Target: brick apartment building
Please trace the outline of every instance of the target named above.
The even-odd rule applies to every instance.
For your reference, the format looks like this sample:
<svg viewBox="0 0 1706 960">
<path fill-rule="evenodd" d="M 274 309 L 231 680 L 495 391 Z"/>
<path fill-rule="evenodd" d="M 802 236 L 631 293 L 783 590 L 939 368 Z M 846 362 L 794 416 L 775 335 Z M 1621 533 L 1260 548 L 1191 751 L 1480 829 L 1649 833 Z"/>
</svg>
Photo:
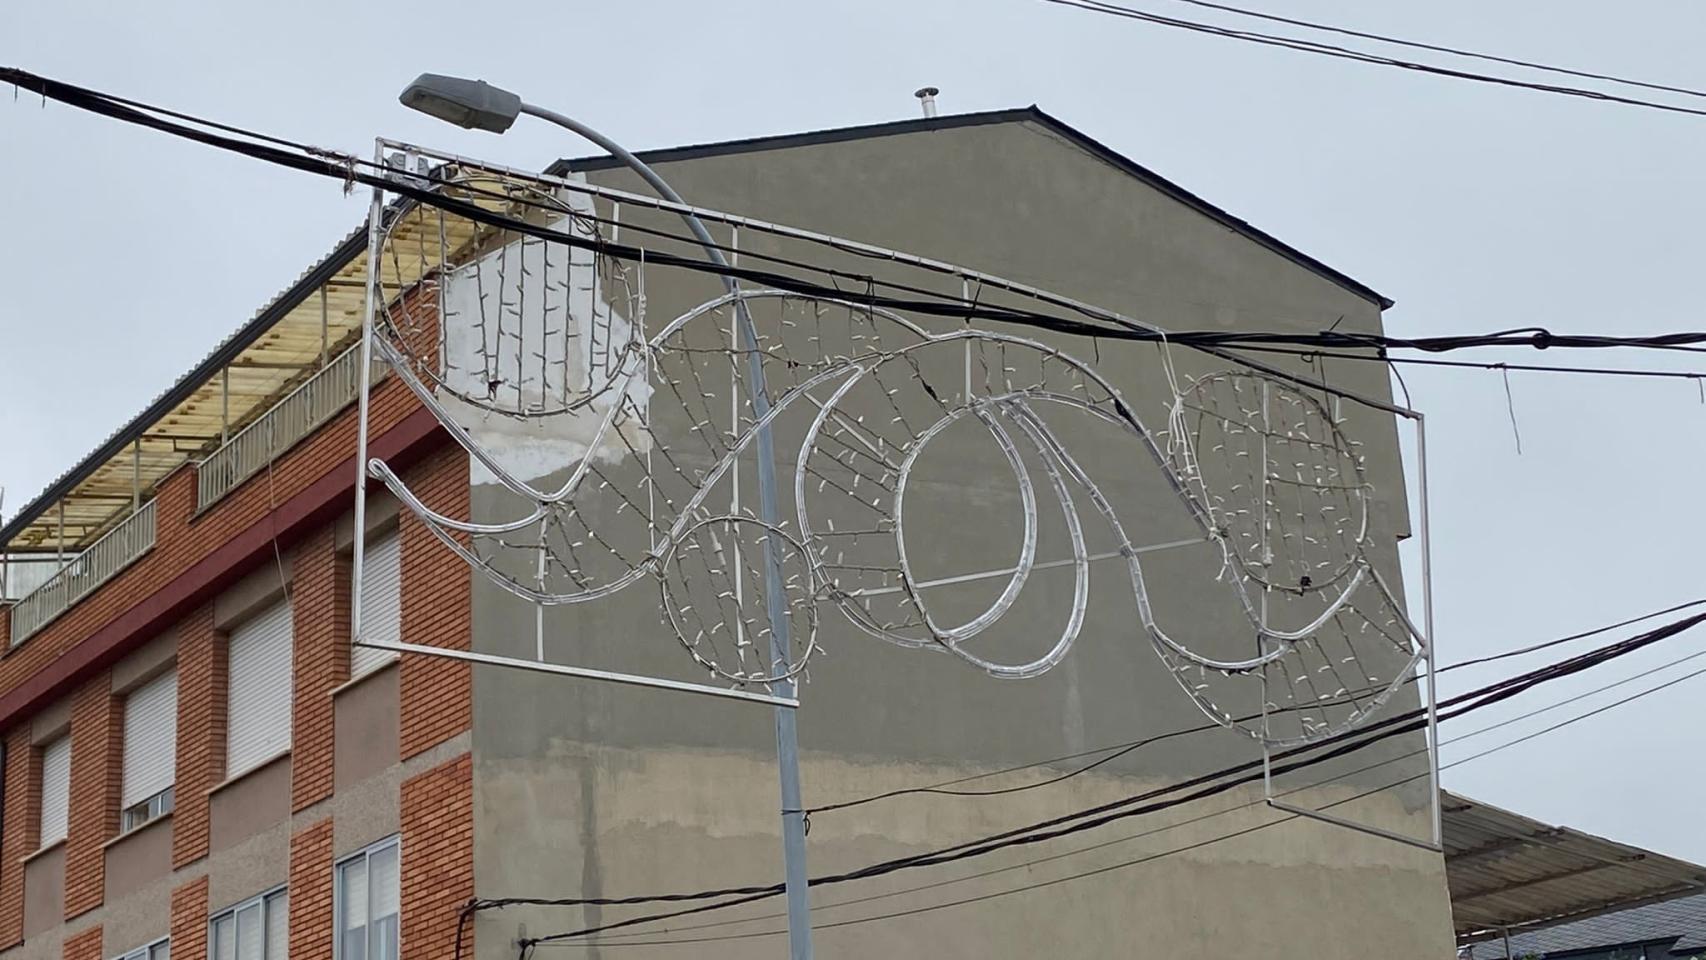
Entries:
<svg viewBox="0 0 1706 960">
<path fill-rule="evenodd" d="M 0 731 L 4 731 L 4 808 L 0 846 L 0 960 L 450 960 L 459 947 L 476 960 L 514 960 L 516 938 L 624 917 L 617 909 L 519 907 L 457 923 L 471 897 L 610 897 L 779 879 L 773 731 L 767 709 L 408 655 L 398 660 L 349 646 L 350 547 L 365 537 L 364 604 L 375 635 L 507 656 L 532 635 L 534 613 L 469 569 L 405 508 L 372 492 L 366 530 L 354 530 L 357 342 L 367 270 L 365 229 L 355 232 L 175 386 L 0 528 L 9 584 L 0 594 Z M 1315 329 L 1339 316 L 1345 329 L 1380 331 L 1383 297 L 1031 108 L 655 152 L 645 156 L 693 202 L 969 265 L 1183 328 Z M 984 904 L 825 932 L 820 957 L 993 956 L 1125 956 L 1140 941 L 1162 956 L 1210 955 L 1273 938 L 1316 958 L 1355 957 L 1376 941 L 1393 957 L 1444 957 L 1452 944 L 1443 866 L 1438 855 L 1321 825 L 1294 824 L 1090 883 L 1005 896 L 1006 875 L 943 893 L 999 893 Z M 1093 611 L 1087 640 L 1048 677 L 1007 684 L 936 658 L 838 635 L 800 710 L 803 782 L 809 804 L 970 775 L 1202 721 L 1148 649 L 1130 642 L 1130 607 Z M 820 818 L 809 839 L 814 874 L 939 847 L 1249 759 L 1250 742 L 1229 734 L 1153 750 L 1012 802 L 871 805 Z M 513 506 L 471 472 L 468 457 L 395 375 L 373 385 L 371 448 L 437 511 L 483 523 Z M 555 606 L 545 621 L 555 657 L 638 672 L 675 670 L 680 650 L 659 632 L 655 592 L 629 591 L 598 612 Z M 1385 499 L 1375 507 L 1395 535 L 1407 530 L 1395 428 L 1388 417 L 1359 421 Z M 1426 824 L 1426 794 L 1392 790 L 1356 808 L 1357 816 L 1412 833 Z M 1158 404 L 1161 379 L 1143 373 L 1153 355 L 1104 344 L 1109 368 L 1139 402 Z M 778 952 L 778 940 L 737 940 L 624 952 L 623 956 L 741 957 Z M 647 291 L 660 318 L 704 300 L 704 288 L 658 282 Z M 640 189 L 626 173 L 598 159 L 569 165 L 597 184 Z M 1334 383 L 1385 396 L 1385 372 L 1348 364 Z M 912 876 L 860 884 L 858 895 L 899 896 Z M 1301 907 L 1276 903 L 1275 889 L 1315 890 Z M 1389 536 L 1377 549 L 1396 582 L 1396 545 Z M 1210 899 L 1241 905 L 1200 921 Z"/>
<path fill-rule="evenodd" d="M 0 666 L 0 724 L 5 731 L 3 840 L 0 844 L 0 947 L 16 958 L 281 960 L 288 956 L 375 960 L 449 955 L 459 909 L 473 894 L 469 674 L 466 664 L 353 653 L 348 642 L 356 412 L 351 341 L 365 263 L 354 237 L 7 527 L 8 562 L 15 579 L 0 610 L 0 634 L 10 642 Z M 372 564 L 366 580 L 377 623 L 392 632 L 467 646 L 469 629 L 466 569 L 406 518 L 380 506 L 366 532 Z M 427 489 L 466 500 L 467 462 L 398 382 L 384 381 L 373 393 L 374 446 L 400 459 Z M 107 467 L 116 445 L 126 494 L 114 499 Z M 31 563 L 45 557 L 60 572 L 50 579 Z"/>
</svg>

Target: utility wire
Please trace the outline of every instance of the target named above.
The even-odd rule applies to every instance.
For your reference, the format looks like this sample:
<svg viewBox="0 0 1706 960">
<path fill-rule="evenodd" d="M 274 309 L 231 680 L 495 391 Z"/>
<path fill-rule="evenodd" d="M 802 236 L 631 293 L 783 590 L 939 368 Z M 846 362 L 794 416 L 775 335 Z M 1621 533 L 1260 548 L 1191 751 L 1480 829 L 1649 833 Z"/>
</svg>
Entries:
<svg viewBox="0 0 1706 960">
<path fill-rule="evenodd" d="M 1414 357 L 1397 357 L 1384 354 L 1363 354 L 1243 345 L 1227 348 L 1243 352 L 1256 352 L 1301 357 L 1306 363 L 1318 358 L 1366 361 L 1392 365 L 1418 365 L 1486 370 L 1655 378 L 1683 379 L 1698 382 L 1706 379 L 1706 373 L 1682 371 L 1597 367 L 1538 365 L 1515 363 L 1460 361 Z"/>
<path fill-rule="evenodd" d="M 1152 744 L 1175 738 L 1226 729 L 1223 723 L 1206 723 L 1125 742 L 922 786 L 896 789 L 857 798 L 807 808 L 803 811 L 808 817 L 910 795 L 920 794 L 965 797 L 999 796 L 1047 787 L 1092 771 L 1106 764 Z M 1484 657 L 1467 660 L 1440 667 L 1438 674 L 1537 652 L 1706 604 L 1705 597 L 1643 614 L 1604 626 Z M 985 790 L 954 790 L 959 785 L 1097 755 L 1106 754 L 1097 760 L 1045 780 L 1006 788 Z M 1261 713 L 1235 718 L 1238 723 L 1258 719 Z M 1406 679 L 1405 683 L 1416 683 L 1418 678 L 1414 675 Z M 1349 696 L 1359 696 L 1369 691 L 1361 690 Z"/>
<path fill-rule="evenodd" d="M 699 258 L 596 239 L 578 237 L 506 215 L 440 192 L 433 181 L 399 171 L 365 172 L 373 163 L 302 144 L 280 147 L 286 141 L 245 131 L 242 136 L 266 138 L 268 143 L 250 143 L 219 132 L 197 129 L 175 120 L 188 115 L 146 106 L 12 68 L 0 68 L 0 79 L 71 106 L 289 168 L 342 181 L 348 186 L 359 183 L 389 191 L 419 204 L 442 209 L 479 224 L 616 258 L 725 276 L 816 298 L 843 300 L 900 311 L 961 320 L 978 318 L 1072 335 L 1186 345 L 1222 355 L 1227 349 L 1281 346 L 1338 349 L 1406 349 L 1440 352 L 1478 347 L 1591 348 L 1630 347 L 1682 350 L 1706 349 L 1706 332 L 1692 331 L 1637 337 L 1557 334 L 1535 326 L 1487 334 L 1408 338 L 1330 330 L 1314 333 L 1205 330 L 1166 332 L 1109 316 L 1095 316 L 1095 322 L 1022 308 L 989 306 L 946 293 L 912 288 L 913 298 L 875 294 L 875 289 L 896 287 L 875 277 L 811 267 L 865 283 L 866 290 L 849 290 L 775 272 L 713 263 Z M 241 129 L 198 119 L 192 121 L 222 131 Z M 1295 381 L 1295 374 L 1269 369 L 1273 373 Z"/>
<path fill-rule="evenodd" d="M 1323 23 L 1293 18 L 1206 0 L 1174 0 L 1180 3 L 1303 28 L 1400 46 L 1580 78 L 1598 80 L 1634 87 L 1706 99 L 1706 91 L 1684 87 L 1649 82 L 1497 55 L 1483 53 L 1448 46 L 1415 41 Z"/>
<path fill-rule="evenodd" d="M 1010 896 L 1139 865 L 1245 835 L 1297 819 L 1299 815 L 1291 814 L 1277 819 L 1136 858 L 1051 879 L 941 903 L 853 919 L 813 925 L 814 929 L 830 929 L 898 918 Z M 1441 769 L 1449 769 L 1510 748 L 1706 674 L 1704 667 L 1513 739 L 1443 765 Z M 1259 805 L 1264 801 L 1251 802 L 1065 854 L 1053 855 L 967 877 L 832 905 L 841 906 L 899 895 L 979 878 L 1012 869 L 1020 869 L 1138 838 Z M 773 936 L 788 932 L 784 929 L 715 936 L 648 941 L 609 938 L 587 939 L 539 938 L 528 943 L 563 943 L 574 946 L 619 946 L 679 944 Z M 1660 667 L 1459 737 L 1452 742 L 1502 727 L 1657 671 Z M 1430 776 L 1426 771 L 1323 805 L 1323 811 Z M 1417 756 L 1423 749 L 1371 765 L 1343 776 L 1355 775 L 1381 765 Z M 1283 796 L 1322 785 L 1336 778 L 1286 791 Z M 1663 666 L 1671 666 L 1706 654 L 1700 651 Z M 639 932 L 631 936 L 657 936 L 670 931 Z M 771 917 L 754 917 L 724 923 L 754 922 Z"/>
<path fill-rule="evenodd" d="M 624 259 L 647 259 L 657 264 L 733 276 L 815 296 L 841 299 L 848 292 L 807 283 L 783 275 L 717 265 L 704 261 L 607 242 L 583 240 L 488 211 L 475 204 L 456 200 L 415 184 L 407 176 L 378 176 L 358 171 L 353 159 L 303 147 L 312 156 L 298 156 L 279 147 L 275 137 L 269 145 L 247 143 L 177 124 L 145 112 L 152 109 L 8 68 L 0 70 L 0 81 L 8 80 L 52 98 L 116 119 L 145 126 L 305 172 L 381 187 L 424 204 L 449 210 L 469 220 L 558 243 L 586 248 Z M 882 306 L 940 316 L 986 319 L 1032 325 L 1061 332 L 1184 344 L 1204 349 L 1236 347 L 1243 343 L 1361 347 L 1396 347 L 1440 351 L 1476 346 L 1593 347 L 1630 346 L 1687 349 L 1706 340 L 1706 334 L 1686 333 L 1643 338 L 1555 336 L 1548 331 L 1536 329 L 1484 336 L 1407 339 L 1327 332 L 1316 334 L 1231 334 L 1213 331 L 1167 334 L 1136 328 L 1113 330 L 1031 311 L 981 308 L 966 302 L 940 304 L 883 297 Z M 1316 45 L 1177 21 L 1111 5 L 1049 0 L 1058 3 L 1246 39 L 1280 43 L 1300 50 Z M 1340 51 L 1356 59 L 1555 92 L 1698 114 L 1703 112 L 1594 93 L 1470 75 Z M 892 870 L 981 854 L 1019 843 L 1033 843 L 1109 821 L 1105 819 L 1050 834 L 1008 837 L 999 846 L 961 849 L 950 857 L 920 857 L 898 865 L 878 865 Z M 1420 728 L 1413 722 L 1391 727 L 1382 734 L 1338 748 L 1322 757 L 1287 765 L 1287 771 L 1335 757 L 1396 734 Z M 1527 689 L 1527 685 L 1487 693 L 1487 699 L 1451 714 L 1457 716 Z M 710 892 L 696 895 L 628 899 L 621 902 L 648 902 L 679 899 L 699 899 L 722 894 Z M 1181 800 L 1168 802 L 1168 806 L 1227 789 L 1241 781 L 1235 781 Z M 1702 616 L 1673 626 L 1672 634 L 1695 624 Z M 871 867 L 842 879 L 875 875 Z M 238 129 L 196 121 L 228 132 Z M 1414 717 L 1415 710 L 1393 721 Z M 833 882 L 838 878 L 820 878 L 819 882 Z"/>
<path fill-rule="evenodd" d="M 1202 799 L 1263 778 L 1263 760 L 1257 759 L 1117 800 L 1014 829 L 921 854 L 895 859 L 844 873 L 812 878 L 812 886 L 829 885 L 984 855 L 1013 846 L 1029 845 Z M 1585 670 L 1688 630 L 1706 620 L 1705 613 L 1673 622 L 1647 632 L 1450 698 L 1440 705 L 1459 708 L 1440 712 L 1440 718 L 1447 719 L 1490 706 L 1544 683 Z M 696 892 L 616 898 L 510 898 L 480 902 L 482 908 L 519 904 L 612 906 L 716 900 L 712 903 L 664 914 L 657 914 L 545 938 L 532 938 L 530 942 L 545 942 L 724 908 L 779 895 L 781 884 L 761 886 L 729 887 Z M 1376 722 L 1363 729 L 1275 754 L 1272 759 L 1288 761 L 1271 766 L 1276 776 L 1368 748 L 1381 740 L 1426 728 L 1425 711 L 1416 709 Z"/>
<path fill-rule="evenodd" d="M 1706 110 L 1609 93 L 1598 90 L 1532 82 L 1399 59 L 1340 46 L 1280 35 L 1223 27 L 1197 21 L 1170 17 L 1139 9 L 1095 0 L 1043 0 L 1049 3 L 1169 27 L 1329 57 L 1470 81 L 1695 116 L 1706 116 Z"/>
<path fill-rule="evenodd" d="M 814 910 L 835 909 L 916 893 L 980 879 L 1015 870 L 1027 869 L 1162 833 L 1263 805 L 1266 798 L 1260 798 L 1109 840 L 958 877 L 921 884 L 907 888 L 814 906 Z M 1700 650 L 1567 698 L 1479 728 L 1441 740 L 1441 746 L 1462 742 L 1558 709 L 1704 656 L 1706 650 Z M 1284 798 L 1426 754 L 1425 747 L 1319 780 L 1291 787 L 1276 794 L 1276 798 Z M 610 934 L 611 938 L 644 937 L 785 918 L 785 912 L 749 917 L 709 922 L 666 929 Z M 1328 804 L 1322 810 L 1381 792 L 1427 776 L 1425 772 Z M 1442 765 L 1443 770 L 1534 738 L 1530 735 L 1497 745 L 1494 749 Z M 1705 673 L 1705 668 L 1640 693 L 1612 707 Z M 1542 734 L 1604 711 L 1600 709 L 1547 728 Z M 603 939 L 586 943 L 608 942 Z"/>
</svg>

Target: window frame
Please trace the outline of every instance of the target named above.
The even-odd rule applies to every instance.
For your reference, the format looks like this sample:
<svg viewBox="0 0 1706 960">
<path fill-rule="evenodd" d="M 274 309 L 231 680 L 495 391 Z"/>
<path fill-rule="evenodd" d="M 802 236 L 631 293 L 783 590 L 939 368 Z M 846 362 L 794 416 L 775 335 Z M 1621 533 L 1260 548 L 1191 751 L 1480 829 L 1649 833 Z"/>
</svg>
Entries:
<svg viewBox="0 0 1706 960">
<path fill-rule="evenodd" d="M 115 956 L 110 960 L 154 960 L 156 947 L 167 947 L 167 960 L 169 960 L 170 952 L 170 935 L 157 939 Z"/>
<path fill-rule="evenodd" d="M 120 810 L 120 836 L 127 835 L 172 814 L 175 808 L 175 783 L 127 808 Z"/>
<path fill-rule="evenodd" d="M 231 782 L 263 768 L 293 752 L 295 733 L 293 728 L 295 700 L 294 693 L 294 679 L 296 644 L 295 595 L 287 591 L 257 606 L 239 621 L 223 631 L 226 679 L 224 701 L 225 720 L 223 782 Z M 282 611 L 287 636 L 284 642 L 286 658 L 285 672 L 283 723 L 286 731 L 282 746 L 260 755 L 245 758 L 246 764 L 241 769 L 233 770 L 232 751 L 234 728 L 233 720 L 236 714 L 231 677 L 231 643 L 264 618 Z"/>
<path fill-rule="evenodd" d="M 363 579 L 355 579 L 351 570 L 353 589 L 362 592 L 364 620 L 370 620 L 367 585 L 364 580 L 371 565 L 370 561 L 376 547 L 389 547 L 394 544 L 397 555 L 397 573 L 395 586 L 397 614 L 396 636 L 379 638 L 391 642 L 402 642 L 403 540 L 401 526 L 394 525 L 368 534 L 363 541 Z M 401 659 L 398 651 L 354 646 L 352 635 L 348 644 L 348 676 L 351 683 L 377 673 Z"/>
<path fill-rule="evenodd" d="M 37 782 L 34 786 L 37 804 L 37 814 L 35 826 L 37 834 L 37 851 L 44 851 L 66 841 L 69 835 L 70 793 L 72 750 L 71 732 L 67 730 L 33 748 L 40 753 Z M 45 829 L 49 809 L 47 801 L 47 755 L 50 750 L 64 743 L 66 755 L 65 771 L 64 812 L 65 830 L 58 837 L 48 838 Z"/>
<path fill-rule="evenodd" d="M 342 919 L 344 914 L 345 885 L 342 881 L 344 867 L 359 860 L 370 865 L 373 855 L 388 849 L 395 849 L 397 864 L 398 902 L 396 944 L 398 958 L 402 955 L 401 931 L 401 903 L 403 862 L 401 848 L 401 834 L 396 833 L 335 859 L 332 865 L 333 877 L 333 960 L 347 960 L 344 956 Z M 367 866 L 365 885 L 368 903 L 363 925 L 369 939 L 374 918 L 371 914 L 372 896 L 371 867 Z M 364 951 L 363 960 L 375 960 Z"/>
<path fill-rule="evenodd" d="M 289 905 L 289 887 L 287 883 L 274 886 L 230 905 L 218 911 L 209 913 L 207 921 L 206 960 L 220 960 L 216 956 L 217 947 L 216 926 L 220 920 L 230 918 L 234 926 L 238 913 L 252 906 L 260 906 L 263 926 L 261 937 L 263 956 L 260 960 L 287 960 L 287 958 L 269 958 L 265 956 L 268 939 L 267 932 L 273 920 L 268 906 L 274 897 L 283 894 L 286 902 L 286 920 L 285 939 L 287 955 L 289 935 L 288 925 Z M 236 932 L 233 928 L 233 946 L 236 953 Z"/>
<path fill-rule="evenodd" d="M 124 793 L 124 767 L 131 745 L 129 741 L 131 698 L 146 687 L 170 676 L 173 684 L 173 713 L 170 743 L 173 767 L 173 780 L 167 786 L 119 811 L 119 835 L 123 836 L 171 814 L 175 808 L 175 791 L 177 748 L 176 711 L 178 676 L 177 663 L 173 662 L 165 669 L 128 690 L 124 695 L 123 711 L 125 734 L 120 748 L 124 751 L 120 759 L 121 776 L 120 793 Z"/>
</svg>

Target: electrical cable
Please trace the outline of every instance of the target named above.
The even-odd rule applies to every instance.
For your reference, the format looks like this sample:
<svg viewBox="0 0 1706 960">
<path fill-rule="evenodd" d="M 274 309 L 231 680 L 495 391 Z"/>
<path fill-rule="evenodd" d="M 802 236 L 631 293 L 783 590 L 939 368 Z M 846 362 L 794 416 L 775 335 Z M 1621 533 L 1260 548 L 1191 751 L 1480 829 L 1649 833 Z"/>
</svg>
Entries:
<svg viewBox="0 0 1706 960">
<path fill-rule="evenodd" d="M 976 873 L 848 900 L 814 905 L 814 910 L 832 909 L 917 893 L 1039 865 L 1128 842 L 1262 805 L 1264 797 L 1129 835 Z M 1575 695 L 1441 741 L 1441 747 L 1467 740 L 1569 705 L 1704 656 L 1703 649 Z M 1427 754 L 1424 747 L 1317 781 L 1292 787 L 1275 795 L 1282 798 L 1361 775 L 1376 769 Z M 785 912 L 685 926 L 668 930 L 611 934 L 615 937 L 652 936 L 667 932 L 679 932 L 785 918 Z M 1420 779 L 1428 774 L 1422 773 L 1328 805 L 1335 806 Z M 1642 692 L 1639 697 L 1706 672 L 1699 670 L 1664 685 Z M 1533 738 L 1529 736 L 1500 745 L 1495 749 L 1502 749 Z M 1483 755 L 1446 763 L 1443 770 Z"/>
<path fill-rule="evenodd" d="M 1028 309 L 995 307 L 936 291 L 911 288 L 935 301 L 874 294 L 875 288 L 895 286 L 870 276 L 839 273 L 868 285 L 866 291 L 850 291 L 775 272 L 714 263 L 702 259 L 597 239 L 582 238 L 502 214 L 439 192 L 421 177 L 388 170 L 382 175 L 360 172 L 370 162 L 304 145 L 293 145 L 303 156 L 268 143 L 247 143 L 149 114 L 159 108 L 138 108 L 128 101 L 12 68 L 0 68 L 0 82 L 9 82 L 71 106 L 303 172 L 387 190 L 420 204 L 442 209 L 479 224 L 620 259 L 725 276 L 817 298 L 855 301 L 875 307 L 959 320 L 978 319 L 1032 327 L 1070 335 L 1180 344 L 1212 352 L 1274 345 L 1347 349 L 1411 349 L 1430 352 L 1497 346 L 1593 348 L 1706 349 L 1706 332 L 1690 331 L 1642 337 L 1555 334 L 1540 327 L 1527 327 L 1481 335 L 1404 338 L 1330 330 L 1315 333 L 1214 331 L 1165 332 L 1104 316 L 1096 323 Z M 240 128 L 195 120 L 223 131 Z M 1295 374 L 1268 370 L 1295 381 Z M 188 116 L 167 111 L 171 117 Z"/>
<path fill-rule="evenodd" d="M 1300 815 L 1291 814 L 1250 827 L 1125 861 L 1048 880 L 952 901 L 877 915 L 813 925 L 813 929 L 827 929 L 891 919 L 1018 894 L 1153 861 L 1294 820 Z M 1443 765 L 1442 769 L 1452 768 L 1510 748 L 1706 674 L 1704 667 L 1548 726 Z M 1254 801 L 1065 854 L 1053 855 L 966 877 L 831 905 L 840 907 L 985 877 L 1012 869 L 1024 869 L 1046 862 L 1089 851 L 1259 805 L 1264 801 Z M 773 936 L 788 932 L 784 929 L 717 936 L 648 941 L 606 938 L 592 939 L 543 937 L 531 939 L 530 944 L 557 943 L 575 946 L 618 946 L 679 944 Z M 1698 652 L 1601 688 L 1455 738 L 1453 742 L 1496 729 L 1702 655 L 1705 651 Z M 1429 777 L 1423 772 L 1325 804 L 1322 811 Z M 1422 749 L 1341 776 L 1352 776 L 1383 764 L 1415 757 Z M 1331 779 L 1289 790 L 1279 796 L 1319 787 Z M 670 931 L 647 931 L 625 936 L 657 936 Z M 724 923 L 755 922 L 773 917 L 752 917 Z"/>
<path fill-rule="evenodd" d="M 1202 22 L 1166 16 L 1139 9 L 1096 0 L 1043 0 L 1048 3 L 1205 34 L 1318 55 L 1463 80 L 1695 116 L 1706 116 L 1706 110 L 1609 93 L 1585 88 L 1539 83 L 1404 60 L 1341 46 L 1279 35 L 1218 26 Z"/>
<path fill-rule="evenodd" d="M 842 873 L 812 878 L 811 886 L 846 882 L 914 868 L 981 856 L 1007 847 L 1033 844 L 1215 795 L 1261 778 L 1263 761 L 1258 759 L 1191 778 L 1139 794 L 967 842 Z M 1706 621 L 1705 612 L 1448 699 L 1441 706 L 1461 708 L 1440 713 L 1441 719 L 1458 716 L 1502 701 L 1541 684 L 1585 670 L 1673 636 Z M 723 908 L 780 894 L 782 884 L 730 887 L 695 892 L 616 898 L 510 898 L 482 901 L 482 909 L 515 904 L 613 906 L 697 901 L 728 897 L 738 897 L 663 915 L 643 917 L 600 927 L 607 929 Z M 1316 755 L 1273 766 L 1276 775 L 1311 766 L 1366 748 L 1381 740 L 1426 728 L 1425 711 L 1417 709 L 1390 717 L 1360 730 L 1273 755 L 1284 760 L 1324 750 Z M 1194 792 L 1164 800 L 1156 799 L 1187 790 Z M 579 931 L 559 937 L 566 938 L 598 931 Z"/>
<path fill-rule="evenodd" d="M 1195 6 L 1278 23 L 1416 49 L 1587 79 L 1598 80 L 1657 91 L 1674 93 L 1706 99 L 1706 91 L 1643 81 L 1478 52 L 1441 45 L 1415 41 L 1323 23 L 1298 19 L 1206 0 L 1174 0 Z"/>
<path fill-rule="evenodd" d="M 0 78 L 27 85 L 34 79 L 41 94 L 117 119 L 136 123 L 306 172 L 376 186 L 429 205 L 446 209 L 470 220 L 551 241 L 595 250 L 607 255 L 631 259 L 647 258 L 654 263 L 732 276 L 819 296 L 843 297 L 847 292 L 808 284 L 783 275 L 717 265 L 695 259 L 651 252 L 604 241 L 586 241 L 544 231 L 522 221 L 493 214 L 473 204 L 455 201 L 396 176 L 380 177 L 357 172 L 351 163 L 320 152 L 320 157 L 297 157 L 278 149 L 242 143 L 201 131 L 196 131 L 146 115 L 126 102 L 97 94 L 91 100 L 80 95 L 92 93 L 8 70 Z M 1706 341 L 1706 334 L 1688 333 L 1642 338 L 1600 337 L 1556 337 L 1543 329 L 1475 337 L 1427 338 L 1420 340 L 1339 334 L 1231 334 L 1212 331 L 1165 335 L 1166 340 L 1200 348 L 1235 347 L 1247 341 L 1263 344 L 1306 344 L 1346 347 L 1394 347 L 1440 351 L 1475 346 L 1569 346 L 1592 347 L 1631 346 L 1679 349 Z M 1108 330 L 1085 323 L 1034 312 L 974 307 L 964 303 L 933 304 L 885 297 L 880 300 L 887 307 L 934 315 L 962 318 L 980 317 L 1001 322 L 1015 322 L 1073 334 L 1159 341 L 1163 335 L 1148 330 L 1132 329 Z M 1413 724 L 1390 727 L 1388 732 L 1338 749 L 1323 757 L 1286 766 L 1287 770 L 1317 763 L 1384 738 L 1418 728 Z M 1451 716 L 1477 709 L 1522 689 L 1502 692 Z M 1038 842 L 1059 833 L 1041 837 L 1024 836 L 1000 846 Z M 1158 19 L 1124 8 L 1117 8 L 1145 19 Z M 964 855 L 979 855 L 997 847 L 970 851 Z M 1527 333 L 1520 340 L 1510 339 L 1513 333 Z M 1587 96 L 1584 91 L 1552 90 Z M 1602 95 L 1595 98 L 1632 102 Z M 926 865 L 924 859 L 907 865 Z M 1092 9 L 1089 4 L 1067 4 Z M 861 870 L 860 876 L 875 875 Z"/>
<path fill-rule="evenodd" d="M 1144 747 L 1169 739 L 1226 729 L 1220 723 L 1205 723 L 1134 740 L 923 786 L 895 789 L 859 798 L 806 808 L 803 812 L 809 817 L 909 795 L 921 794 L 964 797 L 979 797 L 1005 795 L 1050 786 L 1086 773 Z M 1705 604 L 1705 597 L 1647 613 L 1593 629 L 1480 658 L 1462 661 L 1440 667 L 1439 674 L 1466 667 L 1484 664 L 1548 649 Z M 994 790 L 949 790 L 958 785 L 1079 759 L 1097 754 L 1108 754 L 1092 762 L 1043 781 Z M 1239 723 L 1257 719 L 1262 715 L 1258 713 L 1235 718 Z M 1413 684 L 1419 677 L 1413 675 L 1404 681 Z M 1369 691 L 1363 690 L 1352 695 L 1359 696 Z"/>
<path fill-rule="evenodd" d="M 1679 371 L 1600 367 L 1537 365 L 1515 363 L 1459 361 L 1414 357 L 1395 357 L 1387 355 L 1362 354 L 1240 345 L 1227 349 L 1232 350 L 1278 354 L 1299 357 L 1308 363 L 1312 358 L 1340 359 L 1375 362 L 1391 365 L 1417 365 L 1487 370 L 1633 377 L 1683 379 L 1697 382 L 1706 381 L 1706 373 Z"/>
</svg>

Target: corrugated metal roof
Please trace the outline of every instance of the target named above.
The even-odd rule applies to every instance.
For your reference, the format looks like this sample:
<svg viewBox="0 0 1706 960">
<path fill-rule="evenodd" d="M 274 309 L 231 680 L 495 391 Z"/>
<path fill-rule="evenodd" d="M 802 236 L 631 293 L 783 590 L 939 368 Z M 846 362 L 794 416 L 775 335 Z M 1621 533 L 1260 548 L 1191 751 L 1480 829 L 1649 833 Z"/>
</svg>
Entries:
<svg viewBox="0 0 1706 960">
<path fill-rule="evenodd" d="M 1671 941 L 1668 952 L 1680 956 L 1690 956 L 1706 950 L 1706 893 L 1618 911 L 1562 925 L 1511 934 L 1511 954 L 1516 957 L 1533 954 L 1544 955 L 1644 943 Z M 1502 939 L 1473 945 L 1471 956 L 1476 960 L 1502 960 L 1505 955 Z"/>
<path fill-rule="evenodd" d="M 174 384 L 76 466 L 58 478 L 0 527 L 0 549 L 19 557 L 32 553 L 54 555 L 61 547 L 59 505 L 64 504 L 64 551 L 71 557 L 129 514 L 134 477 L 146 499 L 163 479 L 187 462 L 198 461 L 265 411 L 359 336 L 367 283 L 367 230 L 365 222 Z M 430 227 L 434 252 L 439 238 L 437 222 L 430 224 L 415 208 L 398 200 L 384 212 L 398 243 L 426 237 Z M 401 289 L 432 268 L 423 255 L 381 263 L 380 272 L 389 289 Z M 466 243 L 473 225 L 456 218 L 448 234 L 455 243 Z"/>
<path fill-rule="evenodd" d="M 56 503 L 66 502 L 66 549 L 72 554 L 105 531 L 128 502 L 134 468 L 145 491 L 204 449 L 210 437 L 217 441 L 222 425 L 234 430 L 267 406 L 320 354 L 320 304 L 307 302 L 317 289 L 328 289 L 328 336 L 342 342 L 359 323 L 366 264 L 357 257 L 367 248 L 364 224 L 276 297 L 83 460 L 49 484 L 43 492 L 14 513 L 0 531 L 0 546 L 13 551 L 54 552 L 58 545 Z M 233 370 L 232 401 L 227 414 L 221 401 L 223 369 Z M 297 332 L 286 339 L 281 330 L 298 312 Z M 133 464 L 133 444 L 140 440 L 140 464 Z"/>
<path fill-rule="evenodd" d="M 1706 867 L 1567 828 L 1548 824 L 1447 792 L 1442 792 L 1445 859 L 1456 933 L 1461 943 L 1498 937 L 1504 928 L 1532 928 L 1585 919 L 1632 907 L 1706 893 Z"/>
</svg>

